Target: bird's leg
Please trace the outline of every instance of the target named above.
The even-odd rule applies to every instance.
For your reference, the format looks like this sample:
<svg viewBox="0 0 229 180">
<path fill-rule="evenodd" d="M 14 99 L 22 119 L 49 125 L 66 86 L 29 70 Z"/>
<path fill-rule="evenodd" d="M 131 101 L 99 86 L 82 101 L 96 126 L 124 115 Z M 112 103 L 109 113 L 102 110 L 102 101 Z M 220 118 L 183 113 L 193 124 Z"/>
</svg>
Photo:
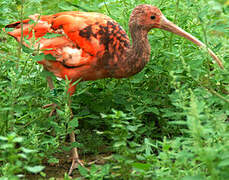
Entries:
<svg viewBox="0 0 229 180">
<path fill-rule="evenodd" d="M 75 146 L 72 150 L 72 163 L 68 173 L 68 175 L 71 175 L 73 170 L 77 168 L 79 164 L 80 165 L 83 166 L 84 168 L 84 166 L 82 162 L 79 158 L 78 152 L 76 147 Z M 74 143 L 75 141 L 75 134 L 73 130 L 70 135 L 70 139 L 71 143 Z"/>
<path fill-rule="evenodd" d="M 73 147 L 72 150 L 72 163 L 68 173 L 68 175 L 71 175 L 73 170 L 77 168 L 78 166 L 79 165 L 84 166 L 83 162 L 79 159 L 79 157 L 78 152 L 76 147 Z M 68 90 L 68 94 L 71 96 L 75 91 L 76 85 L 73 85 L 73 83 L 70 83 L 69 86 Z M 70 133 L 70 139 L 71 143 L 77 142 L 76 141 L 74 130 Z M 70 107 L 71 103 L 71 99 L 69 97 L 69 105 L 68 103 L 71 113 L 71 119 L 73 118 L 73 114 L 71 109 Z"/>
<path fill-rule="evenodd" d="M 47 76 L 46 79 L 48 83 L 49 88 L 52 90 L 55 88 L 51 77 L 49 76 Z"/>
<path fill-rule="evenodd" d="M 52 107 L 52 111 L 49 113 L 49 117 L 50 117 L 54 114 L 56 110 L 57 104 L 53 103 L 45 105 L 42 107 L 45 108 Z M 48 85 L 50 89 L 50 90 L 54 90 L 55 89 L 52 78 L 49 76 L 46 77 L 46 78 Z"/>
</svg>

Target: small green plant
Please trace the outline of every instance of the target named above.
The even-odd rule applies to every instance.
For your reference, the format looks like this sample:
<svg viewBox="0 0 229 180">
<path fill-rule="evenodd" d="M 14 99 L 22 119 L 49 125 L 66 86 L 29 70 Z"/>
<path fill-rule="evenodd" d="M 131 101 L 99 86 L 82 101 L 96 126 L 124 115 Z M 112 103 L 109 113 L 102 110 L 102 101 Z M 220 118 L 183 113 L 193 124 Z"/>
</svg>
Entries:
<svg viewBox="0 0 229 180">
<path fill-rule="evenodd" d="M 102 166 L 96 165 L 92 165 L 89 170 L 85 168 L 80 166 L 78 167 L 79 171 L 79 172 L 84 178 L 92 180 L 98 180 L 109 179 L 110 175 L 110 166 L 111 165 L 107 164 Z M 79 180 L 82 178 L 76 178 L 76 180 L 79 179 Z"/>
<path fill-rule="evenodd" d="M 23 138 L 18 136 L 14 133 L 12 133 L 7 136 L 0 136 L 0 159 L 1 169 L 0 174 L 2 179 L 18 179 L 25 176 L 25 172 L 33 173 L 37 173 L 41 172 L 44 168 L 44 166 L 36 165 L 34 164 L 36 163 L 38 159 L 37 152 L 36 150 L 33 150 L 23 147 Z"/>
<path fill-rule="evenodd" d="M 144 124 L 139 123 L 134 116 L 130 116 L 121 111 L 111 110 L 114 112 L 111 114 L 102 114 L 102 117 L 106 119 L 106 121 L 110 123 L 112 129 L 103 133 L 107 134 L 113 141 L 113 147 L 115 154 L 113 155 L 114 163 L 112 167 L 114 173 L 114 177 L 118 178 L 122 177 L 124 179 L 129 179 L 139 177 L 147 177 L 147 171 L 141 175 L 142 171 L 136 171 L 142 168 L 146 168 L 144 170 L 148 169 L 149 163 L 143 163 L 152 158 L 154 145 L 149 138 L 143 137 L 139 138 L 139 134 Z"/>
<path fill-rule="evenodd" d="M 114 114 L 110 114 L 108 115 L 102 114 L 102 117 L 107 119 L 105 120 L 108 121 L 111 126 L 111 130 L 107 132 L 109 136 L 113 141 L 113 147 L 116 153 L 116 154 L 113 155 L 114 159 L 118 162 L 117 166 L 115 167 L 118 172 L 117 175 L 119 176 L 121 175 L 127 179 L 130 178 L 130 170 L 130 165 L 133 161 L 131 158 L 132 155 L 131 150 L 134 152 L 134 147 L 132 142 L 132 148 L 129 148 L 129 143 L 128 139 L 132 138 L 133 136 L 131 132 L 135 132 L 138 128 L 135 126 L 131 126 L 129 121 L 127 121 L 133 118 L 127 116 L 126 114 L 121 111 L 112 110 Z"/>
</svg>

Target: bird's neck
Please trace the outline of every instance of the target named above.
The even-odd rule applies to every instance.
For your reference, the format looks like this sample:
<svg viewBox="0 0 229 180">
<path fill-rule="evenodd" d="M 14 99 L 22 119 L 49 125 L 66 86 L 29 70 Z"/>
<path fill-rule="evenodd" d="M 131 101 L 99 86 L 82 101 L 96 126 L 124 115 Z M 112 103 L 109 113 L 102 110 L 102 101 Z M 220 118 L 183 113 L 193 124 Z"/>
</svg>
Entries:
<svg viewBox="0 0 229 180">
<path fill-rule="evenodd" d="M 122 66 L 122 72 L 121 72 L 118 74 L 122 77 L 128 77 L 133 75 L 136 74 L 141 71 L 149 60 L 150 56 L 150 45 L 147 37 L 148 31 L 141 29 L 136 28 L 134 27 L 130 27 L 130 31 L 132 40 L 132 45 L 127 49 L 126 50 L 124 58 L 121 62 L 123 63 Z"/>
</svg>

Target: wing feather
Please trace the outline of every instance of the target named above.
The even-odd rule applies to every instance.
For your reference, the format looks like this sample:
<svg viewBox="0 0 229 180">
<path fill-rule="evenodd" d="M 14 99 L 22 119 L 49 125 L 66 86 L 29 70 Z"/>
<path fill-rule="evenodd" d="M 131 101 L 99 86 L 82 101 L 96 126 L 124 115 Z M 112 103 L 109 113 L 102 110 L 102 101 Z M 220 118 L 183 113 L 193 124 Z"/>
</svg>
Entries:
<svg viewBox="0 0 229 180">
<path fill-rule="evenodd" d="M 17 41 L 21 42 L 21 30 L 23 27 L 23 38 L 28 39 L 22 43 L 28 47 L 34 47 L 40 50 L 45 54 L 52 54 L 56 59 L 55 61 L 48 60 L 44 60 L 37 62 L 44 66 L 44 68 L 52 72 L 57 76 L 63 78 L 67 77 L 74 81 L 78 79 L 87 80 L 94 80 L 108 77 L 112 77 L 115 71 L 118 67 L 117 63 L 121 55 L 130 45 L 129 40 L 124 30 L 116 22 L 106 15 L 95 13 L 73 11 L 71 12 L 64 12 L 51 15 L 42 15 L 36 14 L 29 16 L 30 19 L 23 20 L 22 22 L 17 22 L 7 25 L 6 28 L 14 28 L 14 30 L 7 33 L 14 37 Z"/>
<path fill-rule="evenodd" d="M 67 66 L 80 66 L 84 64 L 89 64 L 92 59 L 97 55 L 103 53 L 105 49 L 104 44 L 101 44 L 98 33 L 101 26 L 106 26 L 107 21 L 112 21 L 112 19 L 107 16 L 97 13 L 89 13 L 73 11 L 74 12 L 65 12 L 59 13 L 52 15 L 48 15 L 40 16 L 39 14 L 31 15 L 30 18 L 22 21 L 23 25 L 23 37 L 31 41 L 34 36 L 37 42 L 31 46 L 39 47 L 46 54 L 52 54 L 56 59 L 58 61 Z M 6 26 L 6 28 L 14 28 L 14 30 L 7 33 L 16 38 L 17 41 L 21 41 L 21 22 L 16 22 Z M 59 37 L 45 38 L 46 33 L 53 34 L 58 34 L 63 35 Z M 23 42 L 28 48 L 32 44 L 27 44 Z M 31 23 L 30 19 L 32 19 L 34 23 L 30 24 Z"/>
</svg>

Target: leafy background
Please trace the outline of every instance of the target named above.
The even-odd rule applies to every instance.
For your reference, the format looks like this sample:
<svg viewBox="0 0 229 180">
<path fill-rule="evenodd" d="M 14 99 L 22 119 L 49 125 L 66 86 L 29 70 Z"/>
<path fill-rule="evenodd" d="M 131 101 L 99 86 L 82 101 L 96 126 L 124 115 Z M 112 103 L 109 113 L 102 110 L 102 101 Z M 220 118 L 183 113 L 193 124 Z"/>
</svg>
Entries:
<svg viewBox="0 0 229 180">
<path fill-rule="evenodd" d="M 207 44 L 223 61 L 226 70 L 220 69 L 205 52 L 186 40 L 170 33 L 156 29 L 151 30 L 148 36 L 152 50 L 151 60 L 142 72 L 128 79 L 106 79 L 93 82 L 84 82 L 80 84 L 72 98 L 72 106 L 74 118 L 71 122 L 69 109 L 67 105 L 66 88 L 68 82 L 54 79 L 57 93 L 50 92 L 45 79 L 47 75 L 37 63 L 31 52 L 23 52 L 17 42 L 2 31 L 0 35 L 0 160 L 0 179 L 17 179 L 48 178 L 53 179 L 59 177 L 69 179 L 66 173 L 70 165 L 69 156 L 70 145 L 67 134 L 74 129 L 77 136 L 77 142 L 73 145 L 79 147 L 80 156 L 85 162 L 98 161 L 86 169 L 82 167 L 75 171 L 73 177 L 80 179 L 179 179 L 185 180 L 219 179 L 229 179 L 229 70 L 229 26 L 228 21 L 229 1 L 219 0 L 195 0 L 191 1 L 155 0 L 144 0 L 140 2 L 135 0 L 96 0 L 92 1 L 66 0 L 49 1 L 45 0 L 0 0 L 0 29 L 7 24 L 26 18 L 28 15 L 37 13 L 48 14 L 64 11 L 80 10 L 101 12 L 110 16 L 122 25 L 127 32 L 129 15 L 136 5 L 145 3 L 158 6 L 166 17 Z M 49 117 L 50 109 L 43 109 L 42 106 L 55 101 L 59 107 L 55 116 Z"/>
</svg>

